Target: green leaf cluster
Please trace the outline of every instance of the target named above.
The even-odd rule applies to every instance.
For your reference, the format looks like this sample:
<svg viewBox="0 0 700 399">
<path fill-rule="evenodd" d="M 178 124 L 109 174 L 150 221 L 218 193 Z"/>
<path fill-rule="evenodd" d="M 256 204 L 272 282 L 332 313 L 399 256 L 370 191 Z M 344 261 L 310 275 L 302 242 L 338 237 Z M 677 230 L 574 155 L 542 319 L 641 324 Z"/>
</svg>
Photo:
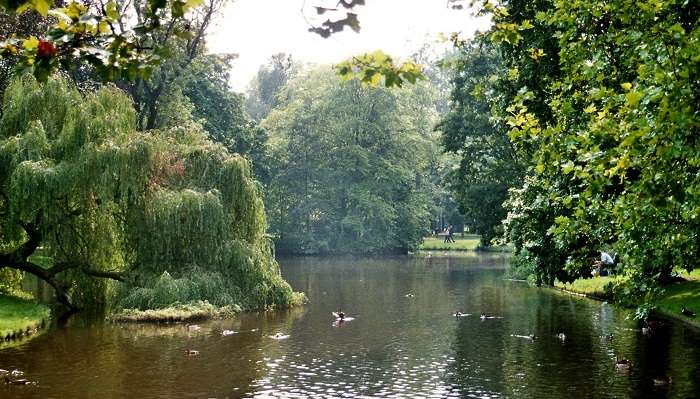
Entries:
<svg viewBox="0 0 700 399">
<path fill-rule="evenodd" d="M 424 79 L 421 66 L 415 62 L 409 61 L 404 62 L 399 65 L 395 64 L 392 58 L 381 50 L 378 50 L 371 53 L 367 53 L 353 57 L 336 65 L 335 68 L 338 75 L 344 80 L 348 80 L 357 79 L 365 85 L 375 87 L 383 84 L 386 88 L 395 87 L 402 87 L 405 82 L 415 84 L 417 80 Z"/>
<path fill-rule="evenodd" d="M 113 0 L 96 4 L 74 1 L 66 2 L 63 7 L 54 8 L 53 1 L 41 0 L 21 0 L 0 3 L 5 12 L 18 13 L 28 10 L 37 11 L 41 16 L 51 18 L 52 23 L 41 39 L 34 37 L 8 37 L 0 41 L 0 57 L 18 59 L 19 66 L 32 72 L 36 79 L 42 82 L 61 66 L 66 68 L 75 63 L 89 63 L 101 79 L 109 81 L 120 79 L 132 80 L 149 77 L 153 67 L 159 64 L 168 50 L 157 34 L 162 27 L 170 34 L 187 36 L 189 28 L 185 17 L 188 12 L 201 4 L 202 0 L 140 0 L 126 3 Z"/>
</svg>

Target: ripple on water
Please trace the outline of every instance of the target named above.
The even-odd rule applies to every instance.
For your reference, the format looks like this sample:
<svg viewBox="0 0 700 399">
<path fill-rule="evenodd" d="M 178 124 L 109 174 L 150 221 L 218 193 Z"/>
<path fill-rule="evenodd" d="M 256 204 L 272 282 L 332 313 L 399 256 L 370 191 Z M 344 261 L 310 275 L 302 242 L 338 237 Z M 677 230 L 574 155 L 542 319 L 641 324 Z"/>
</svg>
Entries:
<svg viewBox="0 0 700 399">
<path fill-rule="evenodd" d="M 294 288 L 306 291 L 313 301 L 296 314 L 273 312 L 239 316 L 235 321 L 202 323 L 200 333 L 188 334 L 183 324 L 164 328 L 111 326 L 58 331 L 34 340 L 23 347 L 0 352 L 0 365 L 14 365 L 28 371 L 39 384 L 30 390 L 10 391 L 0 384 L 2 399 L 97 396 L 96 392 L 108 392 L 107 396 L 153 399 L 164 397 L 239 397 L 244 393 L 245 398 L 378 398 L 501 398 L 598 397 L 684 398 L 697 396 L 698 383 L 688 379 L 700 361 L 700 353 L 687 349 L 700 347 L 698 334 L 669 323 L 669 328 L 653 337 L 644 336 L 634 322 L 624 320 L 624 315 L 614 307 L 511 284 L 504 288 L 500 272 L 483 267 L 476 271 L 455 261 L 428 270 L 385 260 L 378 263 L 350 265 L 328 261 L 320 267 L 301 268 L 296 272 L 283 271 Z M 338 329 L 331 326 L 327 315 L 340 304 L 362 316 Z M 614 356 L 629 357 L 638 367 L 625 375 L 615 372 Z M 477 317 L 455 318 L 449 315 L 458 308 L 476 315 L 483 311 L 505 318 L 482 321 Z M 651 380 L 665 375 L 673 377 L 673 386 L 654 389 Z M 200 357 L 187 359 L 180 355 L 185 347 L 201 350 Z M 55 367 L 58 360 L 70 359 L 72 368 Z M 564 345 L 555 336 L 561 331 L 568 336 Z M 221 334 L 225 329 L 237 332 L 225 338 Z M 534 341 L 525 339 L 531 332 L 539 337 Z M 330 293 L 318 301 L 320 290 Z M 407 302 L 405 292 L 417 294 Z M 283 340 L 271 339 L 278 334 L 288 337 Z"/>
</svg>

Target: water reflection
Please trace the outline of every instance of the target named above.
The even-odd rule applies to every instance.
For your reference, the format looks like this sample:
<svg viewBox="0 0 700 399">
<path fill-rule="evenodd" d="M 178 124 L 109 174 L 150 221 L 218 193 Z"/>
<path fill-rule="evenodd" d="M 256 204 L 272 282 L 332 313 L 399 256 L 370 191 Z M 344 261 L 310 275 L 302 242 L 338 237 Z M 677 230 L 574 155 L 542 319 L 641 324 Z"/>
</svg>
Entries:
<svg viewBox="0 0 700 399">
<path fill-rule="evenodd" d="M 166 397 L 420 397 L 541 398 L 570 397 L 593 398 L 616 397 L 698 397 L 700 370 L 699 335 L 680 324 L 666 323 L 652 336 L 645 336 L 613 306 L 503 280 L 502 273 L 508 259 L 500 254 L 456 258 L 308 259 L 282 259 L 283 273 L 295 289 L 305 291 L 311 302 L 301 310 L 243 315 L 237 319 L 202 323 L 200 329 L 188 329 L 183 323 L 165 326 L 106 324 L 77 319 L 68 327 L 55 330 L 17 348 L 0 351 L 0 368 L 18 367 L 39 384 L 29 387 L 0 386 L 0 397 L 56 398 L 121 397 L 155 398 Z M 614 363 L 616 354 L 631 359 L 635 366 L 627 373 L 617 372 Z M 341 307 L 354 320 L 337 325 L 331 313 Z M 671 385 L 654 385 L 653 379 L 672 376 Z M 454 318 L 457 309 L 473 316 Z M 198 356 L 185 356 L 187 349 L 200 351 Z M 478 316 L 483 312 L 497 317 L 483 320 Z"/>
</svg>

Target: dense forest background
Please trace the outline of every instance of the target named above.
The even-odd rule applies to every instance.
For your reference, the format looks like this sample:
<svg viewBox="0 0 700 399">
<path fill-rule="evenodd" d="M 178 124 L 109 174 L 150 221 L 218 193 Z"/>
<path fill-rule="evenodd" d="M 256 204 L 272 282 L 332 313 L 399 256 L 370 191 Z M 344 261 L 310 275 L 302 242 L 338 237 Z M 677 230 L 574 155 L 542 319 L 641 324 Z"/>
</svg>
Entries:
<svg viewBox="0 0 700 399">
<path fill-rule="evenodd" d="M 700 7 L 694 2 L 675 0 L 590 2 L 550 0 L 477 3 L 477 13 L 491 15 L 493 27 L 469 40 L 452 34 L 452 51 L 432 58 L 423 49 L 401 65 L 380 51 L 358 56 L 331 68 L 296 63 L 290 55 L 278 54 L 260 69 L 245 96 L 231 91 L 230 74 L 236 56 L 208 54 L 205 33 L 225 2 L 221 0 L 198 3 L 136 1 L 102 8 L 78 3 L 64 9 L 61 24 L 45 16 L 50 4 L 37 0 L 31 8 L 44 13 L 4 14 L 1 20 L 0 90 L 4 93 L 0 134 L 2 246 L 0 278 L 4 287 L 16 286 L 22 272 L 34 273 L 57 288 L 64 303 L 72 305 L 71 294 L 98 303 L 108 290 L 99 279 L 124 281 L 123 303 L 141 307 L 204 298 L 221 288 L 220 304 L 245 303 L 252 306 L 296 303 L 298 299 L 281 279 L 271 249 L 293 254 L 384 253 L 413 251 L 427 234 L 453 223 L 481 235 L 483 246 L 506 241 L 515 248 L 515 264 L 540 285 L 589 277 L 600 251 L 616 252 L 618 278 L 610 286 L 628 304 L 646 303 L 683 271 L 693 271 L 700 253 L 700 154 L 698 138 Z M 345 27 L 360 30 L 354 7 L 364 2 L 349 1 L 338 11 L 346 17 L 309 30 L 326 38 Z M 183 243 L 207 241 L 191 250 L 178 249 Z M 34 257 L 40 247 L 48 263 L 39 265 Z M 215 277 L 198 280 L 203 269 Z M 122 17 L 134 11 L 137 21 Z"/>
</svg>

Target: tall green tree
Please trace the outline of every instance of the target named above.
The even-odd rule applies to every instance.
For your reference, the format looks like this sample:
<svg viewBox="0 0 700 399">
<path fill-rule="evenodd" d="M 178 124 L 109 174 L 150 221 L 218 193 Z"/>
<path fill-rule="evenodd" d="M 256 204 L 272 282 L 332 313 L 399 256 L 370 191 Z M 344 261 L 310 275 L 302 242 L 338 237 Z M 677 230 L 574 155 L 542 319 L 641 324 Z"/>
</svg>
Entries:
<svg viewBox="0 0 700 399">
<path fill-rule="evenodd" d="M 269 159 L 268 136 L 267 132 L 246 114 L 245 107 L 245 100 L 242 94 L 235 93 L 230 85 L 230 73 L 234 56 L 205 54 L 196 58 L 192 63 L 174 83 L 174 87 L 180 87 L 181 92 L 192 105 L 192 116 L 201 123 L 211 139 L 223 145 L 232 153 L 237 153 L 246 157 L 251 161 L 255 178 L 262 182 L 267 182 L 269 178 Z"/>
<path fill-rule="evenodd" d="M 590 269 L 586 255 L 602 248 L 613 248 L 620 252 L 630 286 L 622 297 L 636 296 L 635 301 L 644 301 L 650 291 L 667 281 L 675 268 L 694 269 L 700 246 L 698 235 L 698 127 L 698 60 L 696 56 L 700 36 L 697 5 L 691 2 L 676 1 L 646 2 L 611 2 L 555 1 L 553 6 L 536 14 L 535 18 L 548 31 L 555 30 L 561 50 L 558 54 L 561 75 L 552 80 L 541 82 L 549 92 L 545 97 L 552 116 L 549 120 L 531 109 L 530 100 L 538 97 L 536 93 L 526 88 L 512 106 L 513 114 L 508 120 L 514 142 L 534 149 L 533 169 L 527 185 L 513 194 L 508 225 L 511 239 L 519 246 L 527 247 L 536 239 L 547 241 L 558 254 L 549 266 L 557 277 L 586 275 Z M 532 212 L 549 214 L 538 226 L 533 225 Z M 536 45 L 519 36 L 525 45 Z M 541 54 L 533 46 L 533 55 Z"/>
<path fill-rule="evenodd" d="M 449 112 L 445 115 L 436 128 L 442 132 L 441 141 L 445 151 L 453 153 L 459 157 L 459 167 L 449 174 L 448 181 L 468 225 L 477 233 L 481 235 L 482 245 L 490 245 L 492 239 L 501 235 L 501 223 L 507 214 L 502 205 L 508 195 L 508 189 L 521 185 L 527 159 L 510 141 L 506 127 L 492 113 L 497 111 L 503 96 L 495 94 L 512 82 L 502 78 L 505 71 L 499 50 L 488 42 L 481 40 L 473 43 L 459 43 L 459 56 L 450 63 L 453 69 L 453 87 Z"/>
<path fill-rule="evenodd" d="M 158 46 L 167 49 L 167 57 L 163 57 L 157 66 L 154 66 L 148 76 L 141 77 L 137 76 L 133 79 L 121 81 L 120 86 L 129 92 L 134 101 L 134 105 L 137 111 L 139 129 L 147 130 L 156 128 L 159 117 L 162 112 L 163 96 L 168 94 L 173 88 L 173 84 L 186 73 L 194 61 L 204 56 L 206 47 L 205 40 L 205 34 L 213 19 L 225 4 L 225 0 L 207 0 L 186 20 L 173 20 L 171 29 L 156 30 L 152 34 L 152 40 Z M 186 34 L 178 34 L 176 29 L 186 27 Z"/>
<path fill-rule="evenodd" d="M 290 81 L 280 97 L 282 104 L 269 115 L 264 124 L 270 131 L 276 162 L 272 180 L 267 191 L 272 233 L 278 236 L 278 250 L 309 253 L 342 252 L 363 253 L 404 250 L 416 247 L 429 227 L 427 208 L 427 153 L 430 147 L 426 131 L 417 127 L 420 117 L 427 108 L 416 96 L 412 97 L 408 91 L 398 94 L 382 89 L 363 88 L 358 82 L 341 83 L 326 68 L 302 72 Z"/>
<path fill-rule="evenodd" d="M 248 307 L 286 306 L 299 300 L 280 275 L 265 234 L 266 226 L 262 201 L 245 159 L 208 140 L 204 131 L 195 121 L 141 134 L 136 129 L 136 115 L 131 101 L 118 89 L 107 87 L 83 96 L 60 78 L 53 78 L 41 86 L 29 77 L 13 82 L 6 92 L 3 117 L 0 121 L 0 267 L 32 273 L 54 287 L 59 301 L 71 309 L 101 301 L 107 291 L 100 279 L 123 281 L 130 286 L 128 302 L 143 307 L 168 305 L 160 301 L 152 285 L 159 276 L 174 278 L 168 292 L 169 301 L 210 300 L 217 305 L 238 304 Z M 47 266 L 35 263 L 31 257 L 40 247 L 53 263 Z"/>
<path fill-rule="evenodd" d="M 257 121 L 263 120 L 279 103 L 278 96 L 293 73 L 294 64 L 291 56 L 284 53 L 279 53 L 272 56 L 268 64 L 260 67 L 255 78 L 251 82 L 248 92 L 246 103 L 246 110 L 251 117 Z"/>
<path fill-rule="evenodd" d="M 177 125 L 191 119 L 198 121 L 207 132 L 211 140 L 222 144 L 230 151 L 243 155 L 253 162 L 254 176 L 264 183 L 269 177 L 267 154 L 267 132 L 249 117 L 244 110 L 245 102 L 243 96 L 234 92 L 230 84 L 230 72 L 236 56 L 229 54 L 206 54 L 206 42 L 202 37 L 197 40 L 183 40 L 177 37 L 163 39 L 173 50 L 168 58 L 164 59 L 149 79 L 142 79 L 133 84 L 122 80 L 119 85 L 130 93 L 136 104 L 140 128 L 145 130 Z M 204 8 L 212 13 L 207 18 L 203 18 L 197 26 L 197 31 L 203 33 L 223 2 L 212 2 Z"/>
</svg>

